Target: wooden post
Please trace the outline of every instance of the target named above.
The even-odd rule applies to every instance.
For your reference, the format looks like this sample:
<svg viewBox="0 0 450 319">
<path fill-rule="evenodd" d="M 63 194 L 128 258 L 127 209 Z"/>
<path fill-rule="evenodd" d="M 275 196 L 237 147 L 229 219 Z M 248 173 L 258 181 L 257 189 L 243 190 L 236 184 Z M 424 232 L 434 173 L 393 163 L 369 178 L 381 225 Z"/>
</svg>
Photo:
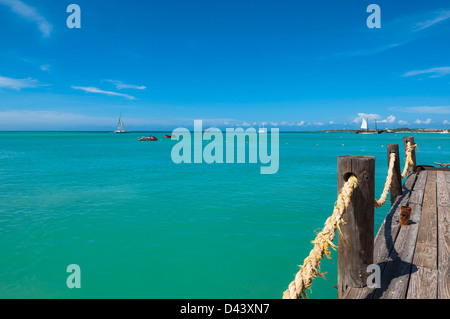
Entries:
<svg viewBox="0 0 450 319">
<path fill-rule="evenodd" d="M 402 195 L 402 183 L 401 179 L 400 160 L 399 145 L 397 144 L 388 144 L 390 145 L 387 145 L 388 167 L 389 166 L 391 153 L 394 152 L 396 157 L 395 156 L 395 160 L 392 179 L 390 191 L 391 203 L 391 207 L 396 201 L 397 196 Z"/>
<path fill-rule="evenodd" d="M 340 156 L 338 159 L 338 193 L 350 175 L 353 174 L 358 178 L 358 187 L 356 187 L 352 196 L 352 200 L 343 216 L 346 225 L 341 225 L 342 236 L 338 233 L 338 297 L 341 298 L 348 287 L 363 287 L 367 285 L 367 278 L 371 273 L 367 273 L 367 267 L 373 263 L 374 235 L 374 210 L 375 188 L 375 158 L 371 156 Z"/>
<path fill-rule="evenodd" d="M 416 157 L 415 150 L 413 150 L 411 154 L 412 159 L 413 163 L 414 163 L 412 167 L 408 170 L 407 174 L 408 176 L 410 172 L 416 172 Z M 404 147 L 405 153 L 407 149 L 407 144 L 409 141 L 411 145 L 415 145 L 414 138 L 415 137 L 410 136 L 408 137 L 403 137 Z"/>
</svg>

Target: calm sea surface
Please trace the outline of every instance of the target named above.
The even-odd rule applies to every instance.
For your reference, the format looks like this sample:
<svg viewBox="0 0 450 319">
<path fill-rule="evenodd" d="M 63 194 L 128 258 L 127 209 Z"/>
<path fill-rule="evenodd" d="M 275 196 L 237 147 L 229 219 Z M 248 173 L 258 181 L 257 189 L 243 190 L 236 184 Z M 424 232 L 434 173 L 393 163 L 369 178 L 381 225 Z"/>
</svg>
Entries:
<svg viewBox="0 0 450 319">
<path fill-rule="evenodd" d="M 386 144 L 398 143 L 403 154 L 403 136 L 413 135 L 418 145 L 417 164 L 430 164 L 450 161 L 450 134 L 399 134 L 359 135 L 352 133 L 280 133 L 280 169 L 275 175 L 260 175 L 260 164 L 173 164 L 170 151 L 176 142 L 162 138 L 165 133 L 151 133 L 160 139 L 156 142 L 138 142 L 143 133 L 117 134 L 78 132 L 0 132 L 0 298 L 280 298 L 312 247 L 311 242 L 333 209 L 337 191 L 336 178 L 337 157 L 343 155 L 371 155 L 376 157 L 376 197 L 381 194 L 387 171 Z M 336 298 L 337 254 L 333 252 L 332 259 L 323 261 L 321 271 L 326 273 L 326 279 L 315 278 L 309 298 Z M 75 263 L 81 267 L 81 289 L 68 289 L 66 267 Z M 388 211 L 388 205 L 375 211 L 376 232 Z"/>
</svg>

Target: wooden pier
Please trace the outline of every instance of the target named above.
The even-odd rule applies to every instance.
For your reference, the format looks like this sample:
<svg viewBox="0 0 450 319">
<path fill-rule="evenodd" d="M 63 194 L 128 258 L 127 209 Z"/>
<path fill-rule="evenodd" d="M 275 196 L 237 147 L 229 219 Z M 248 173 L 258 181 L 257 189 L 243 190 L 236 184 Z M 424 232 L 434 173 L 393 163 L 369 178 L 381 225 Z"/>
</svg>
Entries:
<svg viewBox="0 0 450 319">
<path fill-rule="evenodd" d="M 342 227 L 343 239 L 339 244 L 338 267 L 338 297 L 342 299 L 450 299 L 450 168 L 417 165 L 414 153 L 413 164 L 404 184 L 391 187 L 391 208 L 373 241 L 373 225 L 368 224 L 367 218 L 373 219 L 373 210 L 369 208 L 367 200 L 373 198 L 373 163 L 367 164 L 367 169 L 363 168 L 366 164 L 353 165 L 358 169 L 357 173 L 369 182 L 359 185 L 361 195 L 356 194 L 346 218 L 350 223 Z M 367 278 L 372 274 L 366 270 L 369 265 L 376 265 L 381 272 L 381 278 L 378 287 L 369 288 Z M 407 225 L 402 225 L 400 218 L 402 207 L 411 207 L 411 213 Z M 355 168 L 342 166 L 338 167 L 343 175 Z M 398 181 L 400 172 L 396 167 L 394 180 Z M 398 147 L 391 146 L 387 152 L 398 151 Z"/>
</svg>

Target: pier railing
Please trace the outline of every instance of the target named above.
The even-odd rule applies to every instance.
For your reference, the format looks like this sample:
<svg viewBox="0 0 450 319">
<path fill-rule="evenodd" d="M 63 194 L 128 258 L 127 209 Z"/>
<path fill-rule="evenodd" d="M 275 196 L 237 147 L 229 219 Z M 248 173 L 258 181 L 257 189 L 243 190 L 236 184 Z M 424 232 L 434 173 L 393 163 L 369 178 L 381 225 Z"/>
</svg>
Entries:
<svg viewBox="0 0 450 319">
<path fill-rule="evenodd" d="M 416 170 L 416 158 L 415 151 L 416 145 L 413 137 L 404 137 L 405 161 L 403 172 L 400 172 L 399 149 L 398 143 L 387 145 L 388 170 L 385 186 L 378 201 L 375 197 L 375 158 L 371 156 L 342 156 L 338 157 L 337 179 L 338 183 L 338 195 L 332 214 L 326 221 L 323 230 L 319 232 L 313 242 L 314 246 L 286 290 L 283 294 L 283 299 L 296 299 L 307 298 L 306 290 L 310 289 L 313 279 L 318 276 L 324 276 L 320 271 L 320 262 L 324 255 L 329 259 L 331 254 L 330 247 L 338 250 L 338 297 L 340 298 L 348 287 L 364 287 L 367 283 L 369 265 L 373 264 L 374 238 L 374 209 L 381 207 L 385 204 L 389 191 L 391 196 L 391 206 L 402 193 L 402 185 L 401 180 Z M 332 244 L 337 230 L 340 235 L 338 239 L 338 246 Z"/>
</svg>

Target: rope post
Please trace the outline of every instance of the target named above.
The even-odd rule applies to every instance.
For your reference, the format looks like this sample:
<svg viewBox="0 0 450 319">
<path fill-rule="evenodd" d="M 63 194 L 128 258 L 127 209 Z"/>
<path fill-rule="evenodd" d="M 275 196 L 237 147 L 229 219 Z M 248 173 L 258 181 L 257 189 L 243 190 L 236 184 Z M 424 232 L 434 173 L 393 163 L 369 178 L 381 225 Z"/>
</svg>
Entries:
<svg viewBox="0 0 450 319">
<path fill-rule="evenodd" d="M 396 198 L 401 195 L 402 195 L 402 185 L 400 165 L 399 146 L 398 144 L 388 144 L 387 147 L 388 166 L 389 166 L 390 160 L 390 155 L 391 153 L 395 153 L 395 158 L 393 174 L 391 184 L 390 192 L 391 202 L 391 207 L 396 202 Z"/>
<path fill-rule="evenodd" d="M 373 263 L 374 237 L 374 209 L 375 187 L 375 158 L 371 156 L 340 156 L 338 159 L 338 193 L 345 182 L 352 174 L 356 176 L 358 180 L 358 187 L 355 189 L 348 207 L 343 217 L 345 223 L 341 227 L 341 234 L 338 239 L 338 298 L 342 298 L 345 291 L 348 287 L 363 287 L 367 285 L 367 277 L 371 274 L 367 272 L 367 267 Z"/>
<path fill-rule="evenodd" d="M 416 172 L 416 157 L 415 150 L 412 150 L 411 157 L 411 158 L 413 162 L 413 166 L 408 169 L 407 175 L 408 175 L 412 172 Z M 410 142 L 410 145 L 414 145 L 415 144 L 414 139 L 414 137 L 410 136 L 406 137 L 403 137 L 404 147 L 405 153 L 407 149 L 407 143 Z"/>
</svg>

